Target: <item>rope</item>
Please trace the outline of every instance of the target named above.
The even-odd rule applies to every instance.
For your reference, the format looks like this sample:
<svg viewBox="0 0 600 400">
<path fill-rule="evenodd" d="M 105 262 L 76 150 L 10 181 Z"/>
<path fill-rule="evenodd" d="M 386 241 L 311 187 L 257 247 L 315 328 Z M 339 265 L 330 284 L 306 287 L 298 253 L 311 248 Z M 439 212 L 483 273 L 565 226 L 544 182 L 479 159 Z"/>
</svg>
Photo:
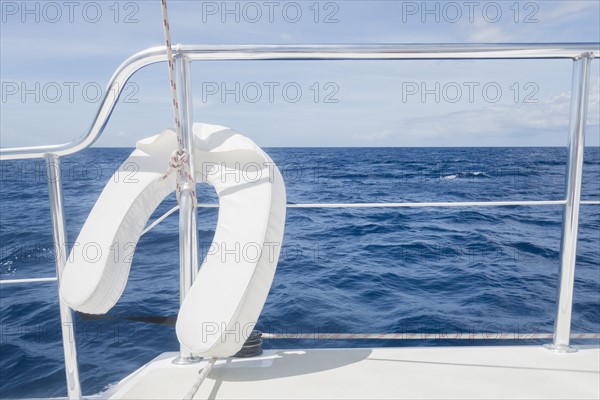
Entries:
<svg viewBox="0 0 600 400">
<path fill-rule="evenodd" d="M 161 179 L 166 179 L 173 171 L 178 171 L 176 188 L 178 205 L 179 205 L 182 188 L 182 181 L 189 181 L 193 182 L 190 172 L 190 168 L 188 160 L 188 156 L 183 147 L 183 137 L 181 128 L 180 113 L 177 92 L 177 88 L 175 76 L 174 59 L 172 48 L 171 39 L 166 0 L 161 0 L 161 6 L 163 21 L 163 28 L 165 40 L 167 56 L 172 101 L 176 132 L 178 149 L 171 154 L 171 158 L 169 163 L 169 167 Z M 192 201 L 196 204 L 196 194 L 195 187 L 190 187 Z"/>
<path fill-rule="evenodd" d="M 166 46 L 171 91 L 174 116 L 178 145 L 178 149 L 180 153 L 183 151 L 182 142 L 181 125 L 180 121 L 179 104 L 177 98 L 177 90 L 175 78 L 174 63 L 174 59 L 171 44 L 171 39 L 166 0 L 161 0 L 161 5 L 163 21 L 163 27 Z"/>
<path fill-rule="evenodd" d="M 189 161 L 187 153 L 183 150 L 176 150 L 171 153 L 171 157 L 169 161 L 169 167 L 163 175 L 161 179 L 163 180 L 167 178 L 170 174 L 176 171 L 178 172 L 177 177 L 176 189 L 177 203 L 179 204 L 180 200 L 181 190 L 181 180 L 185 179 L 188 181 L 193 181 L 192 177 L 190 173 L 190 168 Z M 196 193 L 195 188 L 191 188 L 191 194 L 192 200 L 195 206 L 197 204 Z"/>
<path fill-rule="evenodd" d="M 75 313 L 84 321 L 127 321 L 134 322 L 155 324 L 167 326 L 174 326 L 176 322 L 177 316 L 113 316 L 94 314 L 89 314 L 78 312 Z"/>
<path fill-rule="evenodd" d="M 213 357 L 210 359 L 208 364 L 204 368 L 199 371 L 199 376 L 188 392 L 183 399 L 186 400 L 190 400 L 194 397 L 201 385 L 204 381 L 211 371 L 217 359 Z"/>
</svg>

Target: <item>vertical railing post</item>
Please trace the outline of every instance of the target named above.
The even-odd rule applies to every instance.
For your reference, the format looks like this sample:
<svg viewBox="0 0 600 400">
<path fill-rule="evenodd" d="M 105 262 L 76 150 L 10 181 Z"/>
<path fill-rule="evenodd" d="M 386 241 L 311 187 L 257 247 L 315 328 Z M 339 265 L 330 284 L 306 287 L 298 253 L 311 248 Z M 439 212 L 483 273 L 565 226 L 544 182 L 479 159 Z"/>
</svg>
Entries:
<svg viewBox="0 0 600 400">
<path fill-rule="evenodd" d="M 193 97 L 191 81 L 191 62 L 187 57 L 182 57 L 178 60 L 177 64 L 180 69 L 179 78 L 180 76 L 181 97 L 180 101 L 181 109 L 182 132 L 184 147 L 188 154 L 188 162 L 192 180 L 189 182 L 195 190 L 196 185 L 195 172 L 196 164 L 195 160 L 193 134 Z M 195 279 L 198 271 L 199 262 L 198 255 L 197 218 L 196 207 L 197 201 L 192 201 L 192 211 L 190 214 L 190 245 L 191 269 L 189 272 L 189 285 L 186 286 L 186 293 L 189 288 Z"/>
<path fill-rule="evenodd" d="M 569 346 L 571 325 L 575 269 L 581 192 L 583 168 L 585 131 L 589 85 L 589 74 L 590 64 L 593 57 L 590 53 L 584 53 L 578 58 L 574 60 L 572 82 L 567 166 L 566 175 L 566 201 L 563 214 L 559 277 L 557 300 L 557 312 L 555 324 L 553 343 L 545 346 L 554 351 L 563 353 L 576 352 L 575 348 Z"/>
<path fill-rule="evenodd" d="M 178 95 L 181 115 L 182 146 L 187 154 L 190 174 L 182 183 L 179 204 L 179 240 L 180 262 L 180 303 L 183 302 L 196 276 L 198 269 L 198 249 L 195 186 L 196 188 L 195 175 L 194 148 L 192 126 L 192 96 L 190 68 L 191 64 L 188 58 L 178 54 L 175 59 L 175 71 L 177 78 Z M 173 362 L 177 364 L 188 364 L 200 361 L 200 357 L 196 357 L 180 343 L 180 354 Z"/>
<path fill-rule="evenodd" d="M 55 253 L 55 265 L 57 277 L 57 287 L 60 288 L 64 266 L 67 259 L 67 254 L 66 243 L 67 243 L 62 190 L 62 183 L 59 157 L 53 154 L 45 154 L 47 176 Z M 79 377 L 77 354 L 72 311 L 62 300 L 59 295 L 60 318 L 68 395 L 68 399 L 81 399 L 82 395 Z"/>
</svg>

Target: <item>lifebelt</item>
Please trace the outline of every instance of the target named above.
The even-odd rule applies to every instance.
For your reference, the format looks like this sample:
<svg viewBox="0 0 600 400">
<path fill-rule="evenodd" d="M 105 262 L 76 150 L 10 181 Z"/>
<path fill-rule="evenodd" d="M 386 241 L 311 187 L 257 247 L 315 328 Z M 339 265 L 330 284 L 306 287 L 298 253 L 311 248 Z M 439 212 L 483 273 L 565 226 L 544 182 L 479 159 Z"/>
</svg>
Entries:
<svg viewBox="0 0 600 400">
<path fill-rule="evenodd" d="M 218 220 L 212 245 L 202 264 L 195 280 L 180 308 L 175 329 L 180 342 L 196 355 L 215 357 L 231 356 L 241 349 L 245 338 L 257 321 L 270 289 L 279 257 L 285 224 L 286 206 L 285 186 L 280 172 L 269 156 L 248 138 L 228 128 L 216 125 L 193 124 L 196 182 L 207 182 L 213 186 L 219 198 Z M 135 246 L 149 218 L 158 206 L 176 187 L 175 173 L 165 176 L 171 154 L 177 147 L 175 131 L 167 130 L 158 135 L 137 142 L 136 149 L 121 166 L 102 191 L 80 233 L 67 261 L 62 275 L 60 293 L 63 300 L 75 310 L 91 314 L 104 314 L 115 305 L 125 288 L 131 264 L 131 257 L 115 256 L 115 246 Z M 136 172 L 127 177 L 127 170 Z"/>
</svg>

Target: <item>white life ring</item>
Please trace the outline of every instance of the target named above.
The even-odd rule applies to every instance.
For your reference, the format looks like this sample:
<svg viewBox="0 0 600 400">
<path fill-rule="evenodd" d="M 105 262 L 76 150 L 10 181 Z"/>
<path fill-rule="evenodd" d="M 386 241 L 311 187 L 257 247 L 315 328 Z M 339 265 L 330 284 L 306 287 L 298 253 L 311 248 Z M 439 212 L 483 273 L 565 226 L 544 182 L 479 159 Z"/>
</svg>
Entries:
<svg viewBox="0 0 600 400">
<path fill-rule="evenodd" d="M 196 167 L 195 175 L 198 182 L 207 182 L 215 188 L 219 198 L 218 220 L 211 250 L 203 261 L 197 276 L 179 311 L 176 328 L 179 341 L 196 355 L 215 357 L 231 356 L 241 349 L 245 338 L 257 321 L 270 289 L 279 257 L 285 224 L 286 204 L 285 186 L 281 174 L 269 156 L 249 139 L 228 128 L 206 124 L 193 124 Z M 163 178 L 172 152 L 178 147 L 175 132 L 168 130 L 158 135 L 139 141 L 135 150 L 121 166 L 105 187 L 87 219 L 67 260 L 62 276 L 60 292 L 62 299 L 73 309 L 90 314 L 103 314 L 115 305 L 125 288 L 131 264 L 131 257 L 116 257 L 110 246 L 135 246 L 149 218 L 161 202 L 175 190 L 175 173 Z M 128 179 L 122 179 L 133 164 L 136 170 Z"/>
</svg>

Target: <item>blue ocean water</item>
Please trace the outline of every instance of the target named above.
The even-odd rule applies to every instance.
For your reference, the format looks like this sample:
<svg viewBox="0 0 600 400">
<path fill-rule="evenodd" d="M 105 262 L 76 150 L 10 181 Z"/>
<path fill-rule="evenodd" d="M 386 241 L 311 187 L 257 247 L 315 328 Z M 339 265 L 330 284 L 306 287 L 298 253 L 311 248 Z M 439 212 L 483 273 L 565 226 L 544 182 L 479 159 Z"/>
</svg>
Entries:
<svg viewBox="0 0 600 400">
<path fill-rule="evenodd" d="M 554 321 L 561 220 L 561 206 L 528 207 L 514 206 L 478 208 L 289 209 L 283 248 L 276 277 L 257 328 L 274 333 L 319 332 L 436 332 L 446 334 L 469 332 L 511 333 L 518 332 L 552 332 Z M 266 150 L 282 170 L 290 203 L 459 201 L 472 200 L 559 200 L 564 192 L 566 150 L 562 148 L 272 148 Z M 55 283 L 0 285 L 0 397 L 42 397 L 66 395 Z M 0 234 L 0 279 L 54 276 L 54 258 L 44 165 L 38 161 L 1 163 Z M 173 327 L 118 320 L 88 321 L 77 319 L 76 326 L 81 378 L 85 395 L 99 392 L 164 351 L 177 351 L 178 344 Z M 173 216 L 142 238 L 136 251 L 128 285 L 122 298 L 109 315 L 116 316 L 176 315 L 178 307 L 177 217 Z M 73 242 L 105 183 L 131 150 L 93 148 L 62 160 L 68 239 Z M 573 318 L 573 332 L 600 332 L 600 205 L 584 205 L 581 209 Z M 506 344 L 538 344 L 544 341 L 353 341 L 266 340 L 265 347 L 408 346 Z M 585 156 L 583 199 L 600 198 L 600 149 L 587 147 Z M 200 209 L 199 234 L 202 252 L 206 250 L 214 232 L 216 209 Z M 215 194 L 208 186 L 199 190 L 200 202 L 215 202 Z M 160 206 L 154 216 L 161 215 L 176 203 L 173 195 Z"/>
</svg>

